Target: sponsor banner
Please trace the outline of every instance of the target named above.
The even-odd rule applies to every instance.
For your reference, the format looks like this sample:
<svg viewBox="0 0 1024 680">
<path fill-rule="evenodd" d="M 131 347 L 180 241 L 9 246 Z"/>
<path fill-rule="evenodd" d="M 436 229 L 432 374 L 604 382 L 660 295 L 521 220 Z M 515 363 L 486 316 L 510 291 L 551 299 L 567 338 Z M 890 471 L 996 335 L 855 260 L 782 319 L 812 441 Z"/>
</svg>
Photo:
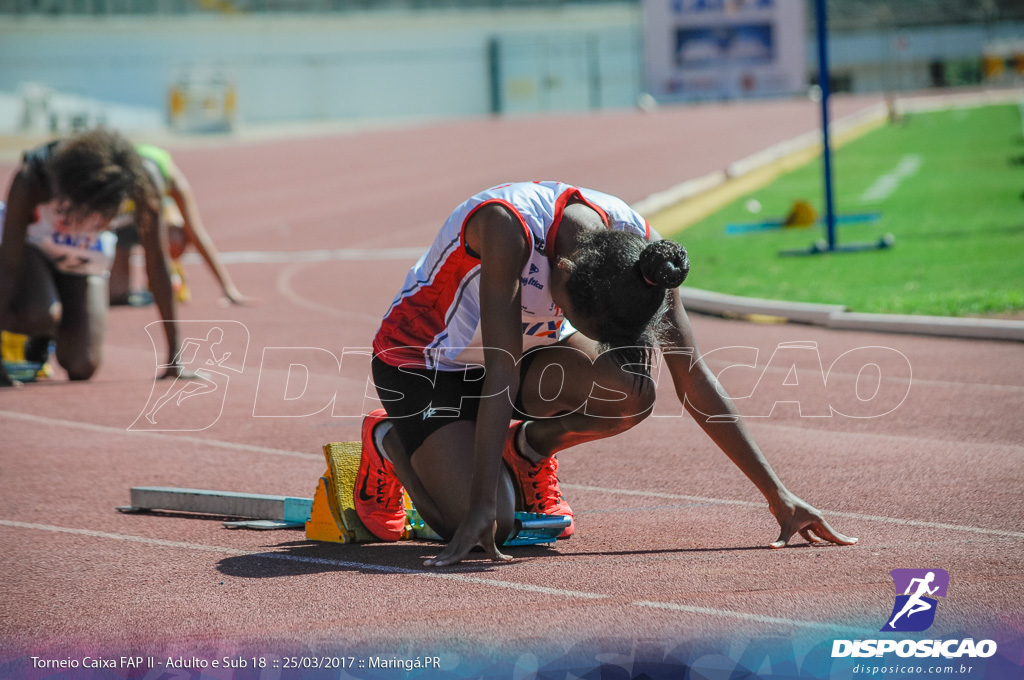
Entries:
<svg viewBox="0 0 1024 680">
<path fill-rule="evenodd" d="M 804 0 L 643 0 L 644 44 L 648 92 L 660 101 L 713 99 L 786 95 L 805 91 L 807 86 L 805 11 Z"/>
</svg>

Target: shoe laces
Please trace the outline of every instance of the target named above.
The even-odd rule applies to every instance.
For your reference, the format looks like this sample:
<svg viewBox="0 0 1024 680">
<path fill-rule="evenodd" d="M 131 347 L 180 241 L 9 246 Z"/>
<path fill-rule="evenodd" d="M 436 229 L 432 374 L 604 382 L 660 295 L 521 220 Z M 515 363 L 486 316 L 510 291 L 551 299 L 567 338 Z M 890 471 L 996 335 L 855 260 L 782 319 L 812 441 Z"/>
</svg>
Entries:
<svg viewBox="0 0 1024 680">
<path fill-rule="evenodd" d="M 382 465 L 377 469 L 375 497 L 377 504 L 386 509 L 390 509 L 392 500 L 400 498 L 401 494 L 401 487 L 395 476 L 393 471 L 389 471 L 386 466 Z"/>
<path fill-rule="evenodd" d="M 562 501 L 557 473 L 557 462 L 554 456 L 551 456 L 532 468 L 527 474 L 533 493 L 533 498 L 537 508 L 543 511 L 550 505 L 556 505 Z"/>
</svg>

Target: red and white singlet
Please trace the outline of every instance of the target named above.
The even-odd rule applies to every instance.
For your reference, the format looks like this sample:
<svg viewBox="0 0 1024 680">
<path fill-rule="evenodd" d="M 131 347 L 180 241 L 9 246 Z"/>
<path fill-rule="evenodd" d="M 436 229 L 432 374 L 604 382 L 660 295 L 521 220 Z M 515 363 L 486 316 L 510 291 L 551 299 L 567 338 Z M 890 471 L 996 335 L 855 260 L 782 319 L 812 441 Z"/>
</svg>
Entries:
<svg viewBox="0 0 1024 680">
<path fill-rule="evenodd" d="M 373 343 L 374 354 L 390 365 L 453 371 L 483 363 L 480 327 L 480 259 L 468 251 L 464 239 L 465 226 L 475 211 L 486 205 L 501 204 L 519 219 L 532 252 L 521 274 L 522 290 L 521 297 L 524 352 L 532 346 L 552 343 L 574 332 L 551 298 L 549 280 L 554 260 L 554 244 L 564 209 L 574 197 L 595 210 L 610 229 L 631 231 L 649 240 L 650 228 L 645 219 L 616 197 L 596 191 L 556 182 L 523 182 L 496 186 L 469 198 L 452 212 L 429 249 L 411 269 L 402 288 L 387 311 Z"/>
</svg>

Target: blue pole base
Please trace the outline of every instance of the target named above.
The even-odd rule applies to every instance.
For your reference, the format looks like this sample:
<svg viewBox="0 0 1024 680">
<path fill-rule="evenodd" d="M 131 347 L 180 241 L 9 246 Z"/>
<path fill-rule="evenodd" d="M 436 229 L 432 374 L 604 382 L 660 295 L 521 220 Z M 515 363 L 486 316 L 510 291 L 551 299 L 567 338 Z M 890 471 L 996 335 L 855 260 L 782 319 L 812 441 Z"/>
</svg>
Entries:
<svg viewBox="0 0 1024 680">
<path fill-rule="evenodd" d="M 787 250 L 779 251 L 779 256 L 792 256 L 815 255 L 831 253 L 839 253 L 860 252 L 874 250 L 885 250 L 894 246 L 894 237 L 890 234 L 885 234 L 877 242 L 857 243 L 830 246 L 826 240 L 820 240 L 806 249 Z"/>
</svg>

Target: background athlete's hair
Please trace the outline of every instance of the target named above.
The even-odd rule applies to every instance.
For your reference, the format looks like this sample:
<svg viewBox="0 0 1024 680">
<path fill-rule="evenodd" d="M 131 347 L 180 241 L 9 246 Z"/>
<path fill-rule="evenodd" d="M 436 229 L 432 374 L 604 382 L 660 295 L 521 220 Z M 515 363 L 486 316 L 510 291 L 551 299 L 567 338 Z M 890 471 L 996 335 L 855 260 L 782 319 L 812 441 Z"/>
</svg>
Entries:
<svg viewBox="0 0 1024 680">
<path fill-rule="evenodd" d="M 145 206 L 157 211 L 159 206 L 155 188 L 145 169 L 142 160 L 130 142 L 116 132 L 103 129 L 95 129 L 70 137 L 59 144 L 47 164 L 47 170 L 54 199 L 68 202 L 68 210 L 71 215 L 83 216 L 92 213 L 98 213 L 106 217 L 114 217 L 125 198 L 131 198 L 137 206 Z"/>
</svg>

